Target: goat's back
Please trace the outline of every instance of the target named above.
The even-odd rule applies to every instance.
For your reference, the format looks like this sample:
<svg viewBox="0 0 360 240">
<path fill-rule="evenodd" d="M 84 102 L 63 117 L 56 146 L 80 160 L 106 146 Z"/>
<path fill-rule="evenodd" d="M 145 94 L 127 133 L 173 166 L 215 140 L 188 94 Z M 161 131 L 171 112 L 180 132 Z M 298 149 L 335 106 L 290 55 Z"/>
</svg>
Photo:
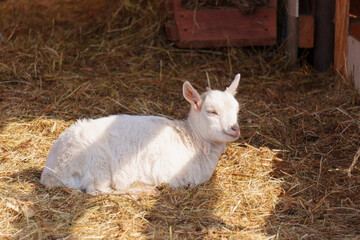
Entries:
<svg viewBox="0 0 360 240">
<path fill-rule="evenodd" d="M 151 116 L 139 116 L 118 115 L 97 119 L 79 120 L 60 135 L 59 139 L 55 141 L 48 158 L 40 182 L 49 187 L 60 186 L 65 186 L 90 192 L 110 192 L 115 189 L 125 189 L 137 180 L 148 184 L 155 185 L 166 182 L 174 186 L 187 185 L 186 181 L 193 184 L 198 184 L 207 180 L 211 175 L 216 163 L 204 166 L 198 162 L 202 159 L 201 153 L 194 140 L 186 127 L 186 121 L 172 121 L 163 117 Z"/>
</svg>

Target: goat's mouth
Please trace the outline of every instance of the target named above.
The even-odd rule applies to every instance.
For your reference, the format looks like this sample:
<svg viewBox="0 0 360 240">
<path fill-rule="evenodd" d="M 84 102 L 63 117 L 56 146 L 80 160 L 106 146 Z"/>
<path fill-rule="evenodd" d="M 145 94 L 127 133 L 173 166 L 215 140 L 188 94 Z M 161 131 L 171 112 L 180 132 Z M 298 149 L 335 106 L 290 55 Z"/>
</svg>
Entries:
<svg viewBox="0 0 360 240">
<path fill-rule="evenodd" d="M 240 136 L 240 132 L 229 133 L 225 131 L 223 131 L 224 134 L 234 139 L 236 139 Z"/>
</svg>

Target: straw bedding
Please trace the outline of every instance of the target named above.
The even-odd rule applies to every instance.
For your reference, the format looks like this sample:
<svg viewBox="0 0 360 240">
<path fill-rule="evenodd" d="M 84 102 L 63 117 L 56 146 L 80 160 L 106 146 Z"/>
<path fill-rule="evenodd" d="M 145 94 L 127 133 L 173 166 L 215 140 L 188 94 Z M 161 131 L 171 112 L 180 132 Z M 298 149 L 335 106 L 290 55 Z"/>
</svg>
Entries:
<svg viewBox="0 0 360 240">
<path fill-rule="evenodd" d="M 183 50 L 175 48 L 164 37 L 163 30 L 166 8 L 163 1 L 80 1 L 56 0 L 12 1 L 0 1 L 1 22 L 0 70 L 0 238 L 6 239 L 187 239 L 358 239 L 360 235 L 360 173 L 355 154 L 359 146 L 360 97 L 347 81 L 333 72 L 317 76 L 306 63 L 298 71 L 289 72 L 282 49 L 246 49 L 234 48 L 195 50 Z M 211 180 L 197 187 L 172 189 L 165 185 L 161 186 L 155 195 L 144 195 L 137 199 L 126 196 L 91 196 L 75 190 L 63 188 L 45 189 L 39 182 L 40 174 L 53 140 L 77 119 L 86 117 L 93 118 L 119 113 L 163 115 L 172 118 L 185 118 L 189 107 L 180 94 L 183 80 L 189 80 L 202 92 L 210 82 L 212 88 L 225 88 L 237 72 L 243 73 L 237 97 L 242 105 L 239 117 L 242 135 L 237 142 L 229 144 Z M 350 178 L 347 171 L 353 162 Z"/>
</svg>

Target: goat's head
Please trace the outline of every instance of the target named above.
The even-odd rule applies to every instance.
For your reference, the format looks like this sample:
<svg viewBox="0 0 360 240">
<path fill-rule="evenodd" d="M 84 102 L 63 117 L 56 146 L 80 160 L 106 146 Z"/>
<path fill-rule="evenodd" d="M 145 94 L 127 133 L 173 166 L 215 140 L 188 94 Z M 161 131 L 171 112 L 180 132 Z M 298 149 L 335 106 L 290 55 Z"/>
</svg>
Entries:
<svg viewBox="0 0 360 240">
<path fill-rule="evenodd" d="M 189 120 L 195 131 L 206 141 L 224 143 L 236 140 L 240 134 L 240 130 L 237 121 L 237 116 L 239 109 L 239 105 L 237 101 L 234 97 L 236 93 L 236 90 L 240 80 L 240 74 L 237 74 L 231 85 L 224 91 L 212 90 L 208 88 L 206 92 L 201 95 L 195 90 L 189 82 L 185 82 L 183 86 L 183 94 L 186 100 L 191 104 L 191 108 L 189 116 Z"/>
</svg>

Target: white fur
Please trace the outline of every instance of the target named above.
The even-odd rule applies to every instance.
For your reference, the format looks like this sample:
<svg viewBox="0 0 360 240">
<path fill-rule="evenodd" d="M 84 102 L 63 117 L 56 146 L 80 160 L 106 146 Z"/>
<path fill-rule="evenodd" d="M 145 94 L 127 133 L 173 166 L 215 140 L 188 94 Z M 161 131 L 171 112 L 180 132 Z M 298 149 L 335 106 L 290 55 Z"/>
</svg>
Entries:
<svg viewBox="0 0 360 240">
<path fill-rule="evenodd" d="M 209 90 L 201 95 L 186 81 L 183 86 L 183 94 L 185 98 L 192 106 L 187 120 L 170 120 L 164 117 L 150 116 L 115 115 L 94 120 L 90 119 L 80 120 L 68 128 L 54 143 L 47 160 L 40 180 L 46 187 L 65 186 L 71 188 L 83 190 L 88 193 L 109 193 L 128 189 L 132 184 L 139 182 L 154 186 L 164 183 L 169 183 L 172 187 L 197 185 L 209 180 L 221 155 L 225 149 L 226 143 L 238 139 L 240 132 L 237 122 L 238 104 L 234 97 L 240 78 L 239 73 L 229 88 L 225 91 Z"/>
</svg>

